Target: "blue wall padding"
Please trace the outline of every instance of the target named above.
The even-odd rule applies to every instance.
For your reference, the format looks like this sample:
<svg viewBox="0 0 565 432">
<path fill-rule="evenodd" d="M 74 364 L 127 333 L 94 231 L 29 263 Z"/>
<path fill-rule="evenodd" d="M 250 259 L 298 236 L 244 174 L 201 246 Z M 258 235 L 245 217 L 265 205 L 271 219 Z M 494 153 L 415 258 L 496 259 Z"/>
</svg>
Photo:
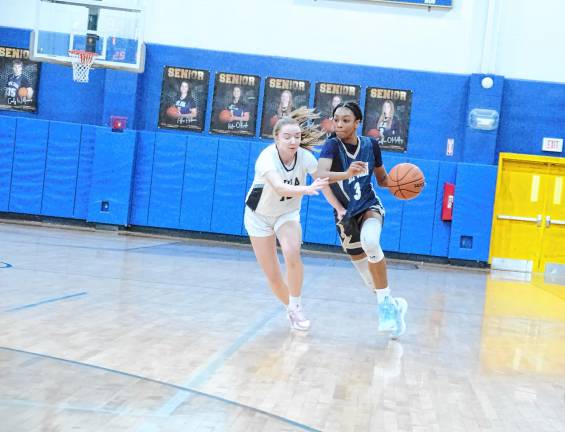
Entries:
<svg viewBox="0 0 565 432">
<path fill-rule="evenodd" d="M 483 261 L 488 261 L 492 216 L 496 185 L 497 167 L 491 165 L 459 164 L 457 168 L 456 187 L 454 202 L 454 210 L 449 253 L 449 258 Z M 473 242 L 470 248 L 469 237 Z"/>
<path fill-rule="evenodd" d="M 387 189 L 379 187 L 375 182 L 373 176 L 373 185 L 377 194 L 385 208 L 386 215 L 383 230 L 381 236 L 381 246 L 384 251 L 389 251 L 398 252 L 400 247 L 400 233 L 402 222 L 403 201 L 396 199 Z M 393 155 L 389 153 L 383 153 L 383 164 L 388 173 L 396 164 L 406 162 L 406 157 Z"/>
<path fill-rule="evenodd" d="M 454 184 L 456 179 L 457 164 L 446 162 L 440 162 L 437 183 L 437 191 L 435 203 L 435 209 L 433 229 L 432 240 L 432 245 L 430 255 L 444 257 L 448 256 L 451 228 L 452 221 L 444 221 L 441 219 L 443 199 L 443 187 L 446 182 Z M 455 188 L 457 193 L 457 185 Z"/>
<path fill-rule="evenodd" d="M 130 206 L 136 139 L 136 133 L 131 131 L 113 132 L 108 128 L 97 127 L 96 132 L 96 140 L 93 164 L 93 171 L 88 210 L 88 221 L 118 225 L 127 225 L 129 221 Z M 103 208 L 105 201 L 109 206 L 108 210 Z"/>
<path fill-rule="evenodd" d="M 389 84 L 393 88 L 413 89 L 413 94 L 408 139 L 408 143 L 406 155 L 410 157 L 459 161 L 463 160 L 463 146 L 455 146 L 453 156 L 447 156 L 445 150 L 447 139 L 452 138 L 458 143 L 462 143 L 464 139 L 465 122 L 452 120 L 457 119 L 463 119 L 467 110 L 468 76 L 462 76 L 454 74 L 424 74 L 414 76 L 398 82 L 394 74 Z M 440 112 L 428 108 L 436 106 Z M 388 87 L 380 82 L 379 86 Z"/>
<path fill-rule="evenodd" d="M 255 164 L 258 157 L 262 150 L 273 142 L 261 142 L 259 143 L 254 143 L 250 146 L 250 150 L 248 166 L 247 174 L 246 187 L 246 193 L 250 188 L 253 182 L 254 177 L 255 173 Z M 241 233 L 244 237 L 248 235 L 243 223 L 242 224 L 242 229 Z"/>
<path fill-rule="evenodd" d="M 49 216 L 65 217 L 72 218 L 73 216 L 76 189 L 81 137 L 81 124 L 57 122 L 50 121 L 46 165 L 41 214 Z"/>
<path fill-rule="evenodd" d="M 241 229 L 243 221 L 244 204 L 246 192 L 250 148 L 253 143 L 243 140 L 219 139 L 218 160 L 217 164 L 211 228 L 212 232 L 227 234 L 241 235 Z"/>
<path fill-rule="evenodd" d="M 9 198 L 12 176 L 12 170 L 14 150 L 14 146 L 16 127 L 16 118 L 0 116 L 0 211 L 7 211 L 9 204 Z"/>
<path fill-rule="evenodd" d="M 422 171 L 426 180 L 426 185 L 418 197 L 404 202 L 400 235 L 399 251 L 405 253 L 429 255 L 431 250 L 434 218 L 437 183 L 439 167 L 439 161 L 429 161 L 418 159 L 411 159 L 408 161 L 418 166 Z"/>
<path fill-rule="evenodd" d="M 166 133 L 156 133 L 155 148 L 148 221 L 149 226 L 168 228 L 179 228 L 179 223 L 185 165 L 187 143 L 186 136 Z"/>
<path fill-rule="evenodd" d="M 17 213 L 40 214 L 43 189 L 49 122 L 45 121 L 19 118 L 17 122 L 12 182 L 10 194 L 9 211 Z"/>
<path fill-rule="evenodd" d="M 481 82 L 485 75 L 476 74 L 472 74 L 469 83 L 469 91 L 467 113 L 462 119 L 461 123 L 465 126 L 463 161 L 470 163 L 490 164 L 494 163 L 497 138 L 498 132 L 495 130 L 490 131 L 474 129 L 469 126 L 467 120 L 468 115 L 471 110 L 476 108 L 483 109 L 490 109 L 500 113 L 504 84 L 504 78 L 500 76 L 488 75 L 493 79 L 494 83 L 493 88 L 487 89 L 482 87 Z"/>
<path fill-rule="evenodd" d="M 142 225 L 144 226 L 148 224 L 149 207 L 151 191 L 151 186 L 155 145 L 155 133 L 143 131 L 138 133 L 137 138 L 132 197 L 132 202 L 130 218 L 130 223 L 134 225 Z"/>
<path fill-rule="evenodd" d="M 105 74 L 104 89 L 104 101 L 102 117 L 102 124 L 109 125 L 111 116 L 120 116 L 127 117 L 126 125 L 128 129 L 133 129 L 136 122 L 137 87 L 139 74 L 123 71 L 108 69 Z"/>
<path fill-rule="evenodd" d="M 218 149 L 218 138 L 212 138 L 190 135 L 187 140 L 187 147 L 184 178 L 184 185 L 182 193 L 182 201 L 180 217 L 180 227 L 184 229 L 210 232 L 211 224 Z"/>
<path fill-rule="evenodd" d="M 90 194 L 92 171 L 92 166 L 94 158 L 94 150 L 96 138 L 96 127 L 89 125 L 82 125 L 79 159 L 77 177 L 76 191 L 74 205 L 73 217 L 80 219 L 87 219 L 88 215 L 89 196 Z"/>
<path fill-rule="evenodd" d="M 553 156 L 564 156 L 565 152 L 557 153 L 542 151 L 542 142 L 544 137 L 551 137 L 562 138 L 565 121 L 565 84 L 521 80 L 505 79 L 501 110 L 501 123 L 499 129 L 497 145 L 497 161 L 499 152 L 507 152 Z M 536 101 L 534 105 L 531 101 Z"/>
<path fill-rule="evenodd" d="M 305 223 L 304 241 L 313 243 L 326 244 L 331 245 L 335 244 L 336 232 L 332 208 L 321 192 L 318 196 L 310 196 L 307 205 L 307 217 Z"/>
<path fill-rule="evenodd" d="M 306 232 L 308 215 L 308 211 L 310 196 L 302 196 L 301 206 L 300 213 L 300 221 L 302 229 L 302 234 L 304 240 L 304 233 Z M 312 179 L 308 174 L 306 177 L 306 183 L 307 185 L 311 184 L 312 180 Z"/>
</svg>

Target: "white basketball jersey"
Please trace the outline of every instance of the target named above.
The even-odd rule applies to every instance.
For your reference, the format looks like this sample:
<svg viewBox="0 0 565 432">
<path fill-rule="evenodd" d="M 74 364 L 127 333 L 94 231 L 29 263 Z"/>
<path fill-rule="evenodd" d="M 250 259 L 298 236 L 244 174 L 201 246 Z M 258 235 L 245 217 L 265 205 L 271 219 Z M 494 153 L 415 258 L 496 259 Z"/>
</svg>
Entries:
<svg viewBox="0 0 565 432">
<path fill-rule="evenodd" d="M 317 168 L 317 160 L 311 152 L 302 148 L 298 148 L 295 161 L 291 166 L 285 166 L 280 158 L 275 144 L 272 144 L 261 152 L 255 164 L 255 175 L 252 186 L 246 197 L 246 204 L 257 213 L 265 216 L 276 217 L 295 210 L 300 209 L 302 196 L 288 197 L 279 195 L 265 178 L 265 174 L 270 171 L 276 172 L 284 183 L 294 185 L 305 185 L 306 173 L 313 174 Z"/>
</svg>

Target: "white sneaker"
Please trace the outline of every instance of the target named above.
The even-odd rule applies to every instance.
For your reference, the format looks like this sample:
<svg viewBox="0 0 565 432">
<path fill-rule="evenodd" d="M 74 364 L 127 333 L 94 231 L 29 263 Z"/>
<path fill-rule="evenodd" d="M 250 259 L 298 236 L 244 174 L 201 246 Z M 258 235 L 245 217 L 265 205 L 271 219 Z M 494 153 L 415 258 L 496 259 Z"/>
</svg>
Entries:
<svg viewBox="0 0 565 432">
<path fill-rule="evenodd" d="M 291 328 L 301 331 L 308 331 L 310 327 L 310 321 L 306 319 L 303 313 L 302 308 L 291 310 L 287 310 L 287 316 L 290 323 Z"/>
</svg>

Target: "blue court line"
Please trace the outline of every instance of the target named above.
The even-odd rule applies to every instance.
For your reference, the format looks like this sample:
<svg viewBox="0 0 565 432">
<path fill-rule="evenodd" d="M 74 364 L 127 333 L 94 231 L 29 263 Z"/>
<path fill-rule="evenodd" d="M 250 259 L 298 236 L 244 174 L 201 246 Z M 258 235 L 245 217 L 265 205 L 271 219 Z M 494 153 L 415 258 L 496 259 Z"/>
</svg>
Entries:
<svg viewBox="0 0 565 432">
<path fill-rule="evenodd" d="M 4 310 L 4 312 L 12 312 L 21 310 L 38 306 L 45 304 L 54 302 L 71 298 L 82 296 L 87 294 L 87 292 L 81 292 L 64 296 L 47 299 L 39 302 L 20 306 L 13 307 L 8 309 Z"/>
<path fill-rule="evenodd" d="M 255 412 L 301 429 L 308 432 L 322 432 L 322 431 L 275 414 L 234 401 L 197 390 L 186 388 L 182 386 L 129 373 L 117 370 L 89 364 L 81 362 L 48 355 L 8 347 L 0 346 L 0 350 L 29 355 L 62 362 L 73 365 L 109 372 L 118 375 L 138 379 L 142 381 L 153 383 L 161 385 L 208 398 L 234 406 L 246 409 Z M 93 411 L 101 410 L 97 408 Z M 32 405 L 34 402 L 30 402 Z"/>
<path fill-rule="evenodd" d="M 0 268 L 11 268 L 14 267 L 10 264 L 5 262 L 0 262 Z"/>
<path fill-rule="evenodd" d="M 269 321 L 282 311 L 282 306 L 278 306 L 257 321 L 241 334 L 237 338 L 230 346 L 223 351 L 216 354 L 202 367 L 193 372 L 186 382 L 183 383 L 183 387 L 198 387 L 208 380 L 210 376 L 223 366 L 226 360 L 230 357 L 242 346 L 255 336 L 262 327 Z M 189 395 L 184 392 L 179 392 L 168 400 L 156 413 L 167 416 L 171 414 L 188 399 Z"/>
</svg>

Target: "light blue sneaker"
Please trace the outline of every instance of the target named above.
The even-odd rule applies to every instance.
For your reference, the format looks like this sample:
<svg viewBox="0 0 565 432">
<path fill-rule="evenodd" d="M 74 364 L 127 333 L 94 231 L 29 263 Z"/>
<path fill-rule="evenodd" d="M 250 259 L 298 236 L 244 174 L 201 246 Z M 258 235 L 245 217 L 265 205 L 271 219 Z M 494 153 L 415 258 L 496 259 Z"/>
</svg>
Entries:
<svg viewBox="0 0 565 432">
<path fill-rule="evenodd" d="M 404 334 L 406 330 L 405 315 L 407 311 L 408 306 L 407 301 L 401 297 L 397 297 L 393 299 L 396 304 L 396 328 L 392 331 L 391 336 L 392 339 L 396 339 Z"/>
<path fill-rule="evenodd" d="M 387 296 L 378 306 L 379 322 L 378 330 L 384 332 L 391 331 L 391 339 L 396 339 L 405 333 L 406 328 L 405 319 L 405 315 L 408 307 L 407 302 L 404 298 Z"/>
<path fill-rule="evenodd" d="M 397 317 L 395 300 L 390 296 L 386 296 L 382 302 L 378 304 L 378 317 L 379 321 L 378 330 L 383 332 L 396 330 L 397 326 Z"/>
</svg>

